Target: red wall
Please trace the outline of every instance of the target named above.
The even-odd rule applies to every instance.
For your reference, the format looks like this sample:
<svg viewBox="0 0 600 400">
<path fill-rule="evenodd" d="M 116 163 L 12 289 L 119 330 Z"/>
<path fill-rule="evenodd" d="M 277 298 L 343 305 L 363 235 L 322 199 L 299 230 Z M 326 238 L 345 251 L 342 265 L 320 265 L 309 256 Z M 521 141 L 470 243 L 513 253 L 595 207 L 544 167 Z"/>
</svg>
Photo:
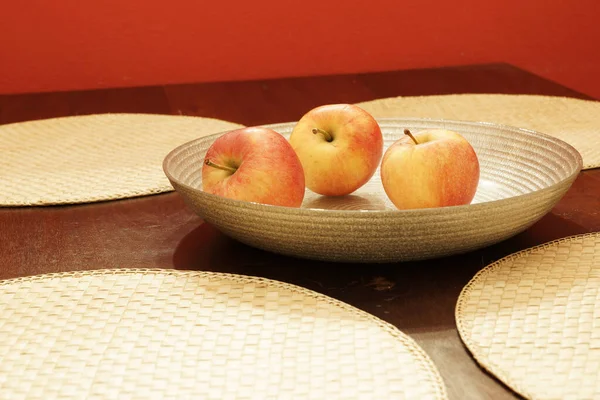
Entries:
<svg viewBox="0 0 600 400">
<path fill-rule="evenodd" d="M 507 62 L 559 82 L 584 93 L 600 98 L 600 15 L 597 0 L 370 0 L 305 0 L 301 1 L 279 0 L 230 1 L 224 0 L 31 0 L 3 2 L 0 12 L 0 93 L 33 92 L 189 82 L 196 82 L 373 71 L 493 62 Z"/>
</svg>

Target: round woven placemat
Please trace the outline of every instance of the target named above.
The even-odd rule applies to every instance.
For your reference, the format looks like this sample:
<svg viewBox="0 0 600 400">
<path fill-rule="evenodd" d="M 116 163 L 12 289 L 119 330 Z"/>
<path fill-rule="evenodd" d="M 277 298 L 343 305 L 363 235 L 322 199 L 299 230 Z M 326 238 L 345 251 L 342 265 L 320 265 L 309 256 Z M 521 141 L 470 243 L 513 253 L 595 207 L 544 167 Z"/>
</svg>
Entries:
<svg viewBox="0 0 600 400">
<path fill-rule="evenodd" d="M 582 154 L 585 169 L 600 167 L 600 102 L 559 97 L 528 95 L 476 94 L 454 95 L 422 96 L 389 98 L 360 103 L 358 105 L 376 117 L 407 117 L 492 122 L 538 131 L 558 138 L 572 145 Z"/>
<path fill-rule="evenodd" d="M 162 162 L 167 153 L 175 147 L 195 138 L 239 127 L 239 125 L 219 120 L 206 118 L 143 114 L 100 114 L 96 115 L 59 118 L 11 124 L 0 126 L 0 206 L 26 206 L 83 203 L 126 198 L 159 193 L 173 190 L 162 170 Z"/>
<path fill-rule="evenodd" d="M 0 282 L 0 398 L 104 398 L 301 399 L 371 398 L 384 399 L 445 399 L 446 392 L 439 374 L 423 350 L 399 330 L 371 315 L 323 295 L 292 285 L 260 278 L 205 272 L 124 269 L 55 274 Z"/>
<path fill-rule="evenodd" d="M 563 239 L 517 253 L 496 262 L 481 270 L 463 290 L 456 306 L 456 321 L 461 338 L 479 364 L 521 395 L 533 399 L 600 399 L 600 232 Z"/>
</svg>

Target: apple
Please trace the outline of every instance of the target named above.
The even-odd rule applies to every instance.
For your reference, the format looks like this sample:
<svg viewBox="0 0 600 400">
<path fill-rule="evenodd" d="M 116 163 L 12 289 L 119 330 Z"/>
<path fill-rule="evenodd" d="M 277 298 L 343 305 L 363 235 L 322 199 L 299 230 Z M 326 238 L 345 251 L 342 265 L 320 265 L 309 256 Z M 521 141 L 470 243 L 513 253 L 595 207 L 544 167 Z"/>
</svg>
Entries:
<svg viewBox="0 0 600 400">
<path fill-rule="evenodd" d="M 299 207 L 303 200 L 305 192 L 305 181 L 303 169 L 299 159 L 288 141 L 281 135 L 273 130 L 261 127 L 248 127 L 230 131 L 217 138 L 207 151 L 202 170 L 202 184 L 203 190 L 209 193 L 233 199 L 280 206 Z"/>
<path fill-rule="evenodd" d="M 429 208 L 470 204 L 475 195 L 479 181 L 480 169 L 478 158 L 472 146 L 463 136 L 456 132 L 442 129 L 431 129 L 418 132 L 414 135 L 408 130 L 404 130 L 405 136 L 398 140 L 387 149 L 383 158 L 380 171 L 382 183 L 387 196 L 398 209 Z"/>
<path fill-rule="evenodd" d="M 304 169 L 306 185 L 312 191 L 322 195 L 333 196 L 340 196 L 350 194 L 362 186 L 372 177 L 380 163 L 383 152 L 383 137 L 377 121 L 366 111 L 354 105 L 346 104 L 332 104 L 317 107 L 307 112 L 294 127 L 289 140 L 300 160 Z"/>
</svg>

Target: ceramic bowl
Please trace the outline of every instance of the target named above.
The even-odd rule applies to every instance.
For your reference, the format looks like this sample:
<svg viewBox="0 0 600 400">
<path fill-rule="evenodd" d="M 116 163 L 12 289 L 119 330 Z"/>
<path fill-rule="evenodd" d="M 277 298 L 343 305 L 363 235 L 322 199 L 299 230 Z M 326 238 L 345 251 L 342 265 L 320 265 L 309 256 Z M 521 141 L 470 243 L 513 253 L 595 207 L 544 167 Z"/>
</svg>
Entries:
<svg viewBox="0 0 600 400">
<path fill-rule="evenodd" d="M 378 170 L 368 183 L 351 195 L 339 198 L 323 197 L 308 190 L 301 208 L 280 207 L 233 200 L 202 192 L 201 170 L 206 151 L 222 133 L 201 138 L 177 147 L 164 160 L 163 168 L 172 185 L 192 210 L 223 233 L 248 245 L 274 252 L 303 258 L 341 262 L 394 262 L 434 258 L 467 252 L 497 243 L 525 230 L 550 211 L 567 191 L 582 168 L 582 158 L 574 148 L 561 140 L 537 132 L 489 123 L 417 119 L 378 119 L 384 136 L 384 150 L 402 136 L 405 128 L 415 131 L 431 128 L 451 129 L 461 133 L 474 147 L 480 163 L 480 180 L 475 198 L 469 205 L 414 210 L 397 210 L 385 195 Z M 267 125 L 287 138 L 295 123 Z"/>
</svg>

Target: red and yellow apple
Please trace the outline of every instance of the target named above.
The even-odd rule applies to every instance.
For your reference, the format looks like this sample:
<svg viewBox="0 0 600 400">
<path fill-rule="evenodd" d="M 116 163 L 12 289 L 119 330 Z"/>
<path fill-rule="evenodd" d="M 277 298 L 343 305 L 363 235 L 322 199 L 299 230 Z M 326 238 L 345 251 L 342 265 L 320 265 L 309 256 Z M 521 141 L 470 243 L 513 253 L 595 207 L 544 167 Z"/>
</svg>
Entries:
<svg viewBox="0 0 600 400">
<path fill-rule="evenodd" d="M 278 133 L 270 129 L 259 127 L 248 127 L 228 132 L 216 139 L 207 151 L 202 171 L 202 184 L 203 190 L 209 193 L 233 199 L 280 206 L 299 207 L 303 201 L 305 190 L 305 181 L 303 169 L 299 159 L 288 141 Z"/>
<path fill-rule="evenodd" d="M 387 196 L 398 209 L 406 209 L 427 208 L 462 205 L 469 204 L 475 196 L 479 180 L 480 168 L 477 156 L 472 146 L 463 136 L 456 132 L 442 129 L 431 129 L 421 131 L 413 135 L 409 130 L 405 130 L 406 135 L 398 140 L 387 149 L 383 158 L 380 171 L 382 183 Z"/>
<path fill-rule="evenodd" d="M 377 121 L 366 111 L 356 106 L 347 104 L 333 104 L 318 107 L 311 110 L 302 117 L 294 127 L 289 140 L 301 162 L 305 173 L 306 185 L 312 191 L 322 195 L 339 196 L 350 194 L 362 186 L 372 177 L 380 163 L 383 152 L 383 137 Z"/>
</svg>

